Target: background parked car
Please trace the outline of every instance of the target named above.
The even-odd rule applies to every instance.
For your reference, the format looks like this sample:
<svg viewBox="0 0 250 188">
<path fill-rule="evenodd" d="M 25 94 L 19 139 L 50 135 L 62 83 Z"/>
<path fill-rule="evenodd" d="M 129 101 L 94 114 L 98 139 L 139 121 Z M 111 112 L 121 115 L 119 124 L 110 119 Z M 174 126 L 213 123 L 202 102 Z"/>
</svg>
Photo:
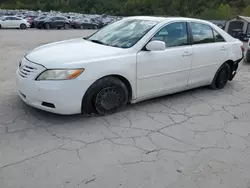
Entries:
<svg viewBox="0 0 250 188">
<path fill-rule="evenodd" d="M 78 28 L 83 29 L 98 29 L 99 27 L 98 23 L 91 22 L 87 20 L 79 19 L 75 20 L 74 20 L 72 24 L 72 27 L 76 29 Z"/>
<path fill-rule="evenodd" d="M 41 15 L 43 16 L 40 16 L 34 19 L 33 23 L 35 28 L 41 29 L 43 25 L 42 24 L 44 20 L 45 20 L 47 16 L 45 15 Z"/>
<path fill-rule="evenodd" d="M 25 18 L 30 25 L 31 28 L 34 28 L 34 19 L 38 17 L 39 16 L 26 16 Z"/>
<path fill-rule="evenodd" d="M 27 21 L 27 20 L 14 16 L 4 16 L 0 18 L 0 28 L 14 28 L 27 29 L 25 28 L 30 27 L 30 25 Z"/>
<path fill-rule="evenodd" d="M 246 56 L 246 61 L 249 62 L 250 62 L 250 39 L 247 44 L 247 48 L 246 51 L 247 49 Z"/>
<path fill-rule="evenodd" d="M 63 29 L 68 29 L 70 28 L 70 24 L 69 20 L 65 17 L 61 16 L 52 16 L 50 17 L 46 17 L 45 19 L 39 20 L 36 27 L 40 28 L 49 29 L 54 28 L 58 29 L 65 28 Z"/>
</svg>

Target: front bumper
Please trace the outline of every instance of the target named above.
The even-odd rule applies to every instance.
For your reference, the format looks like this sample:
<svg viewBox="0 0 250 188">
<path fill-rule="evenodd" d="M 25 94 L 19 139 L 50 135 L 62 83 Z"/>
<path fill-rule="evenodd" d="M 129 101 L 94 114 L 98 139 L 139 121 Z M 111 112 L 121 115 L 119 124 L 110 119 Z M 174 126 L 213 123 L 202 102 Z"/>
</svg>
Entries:
<svg viewBox="0 0 250 188">
<path fill-rule="evenodd" d="M 17 91 L 22 100 L 27 104 L 36 108 L 46 111 L 58 114 L 67 115 L 73 114 L 77 114 L 81 113 L 82 104 L 82 100 L 85 93 L 88 88 L 92 83 L 92 81 L 85 81 L 74 79 L 75 80 L 53 81 L 41 81 L 31 80 L 21 77 L 17 69 L 16 75 Z"/>
</svg>

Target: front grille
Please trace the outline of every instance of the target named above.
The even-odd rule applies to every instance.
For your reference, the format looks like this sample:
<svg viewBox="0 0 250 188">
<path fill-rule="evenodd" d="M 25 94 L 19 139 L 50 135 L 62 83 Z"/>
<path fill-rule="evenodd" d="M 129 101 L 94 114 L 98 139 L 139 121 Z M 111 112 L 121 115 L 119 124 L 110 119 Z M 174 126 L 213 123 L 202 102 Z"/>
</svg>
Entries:
<svg viewBox="0 0 250 188">
<path fill-rule="evenodd" d="M 25 58 L 20 62 L 19 67 L 19 74 L 22 78 L 31 79 L 35 79 L 39 74 L 45 70 L 46 70 L 43 66 L 33 63 L 29 61 Z"/>
<path fill-rule="evenodd" d="M 26 78 L 37 70 L 36 68 L 29 66 L 25 65 L 20 67 L 19 72 L 20 76 L 23 76 L 21 77 Z"/>
</svg>

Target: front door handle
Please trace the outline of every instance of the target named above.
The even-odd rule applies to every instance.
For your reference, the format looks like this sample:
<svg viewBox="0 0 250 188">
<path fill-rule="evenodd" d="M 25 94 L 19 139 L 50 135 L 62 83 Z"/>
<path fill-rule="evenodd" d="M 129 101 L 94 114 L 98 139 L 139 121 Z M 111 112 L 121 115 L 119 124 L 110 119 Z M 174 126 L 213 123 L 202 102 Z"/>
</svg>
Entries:
<svg viewBox="0 0 250 188">
<path fill-rule="evenodd" d="M 190 52 L 186 51 L 181 55 L 184 57 L 191 56 L 193 54 Z"/>
<path fill-rule="evenodd" d="M 225 51 L 226 49 L 223 45 L 220 49 L 221 51 Z"/>
</svg>

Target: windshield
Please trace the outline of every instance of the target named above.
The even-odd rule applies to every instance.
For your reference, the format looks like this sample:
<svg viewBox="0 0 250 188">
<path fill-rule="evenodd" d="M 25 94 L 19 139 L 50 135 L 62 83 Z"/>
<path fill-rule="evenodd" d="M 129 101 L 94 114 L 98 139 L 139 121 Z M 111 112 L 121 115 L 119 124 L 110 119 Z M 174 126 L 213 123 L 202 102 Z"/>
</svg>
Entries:
<svg viewBox="0 0 250 188">
<path fill-rule="evenodd" d="M 121 20 L 107 26 L 97 32 L 88 38 L 88 40 L 99 43 L 105 45 L 123 48 L 129 48 L 136 44 L 142 37 L 158 23 L 157 21 L 144 20 L 134 19 L 128 19 L 124 20 Z"/>
</svg>

